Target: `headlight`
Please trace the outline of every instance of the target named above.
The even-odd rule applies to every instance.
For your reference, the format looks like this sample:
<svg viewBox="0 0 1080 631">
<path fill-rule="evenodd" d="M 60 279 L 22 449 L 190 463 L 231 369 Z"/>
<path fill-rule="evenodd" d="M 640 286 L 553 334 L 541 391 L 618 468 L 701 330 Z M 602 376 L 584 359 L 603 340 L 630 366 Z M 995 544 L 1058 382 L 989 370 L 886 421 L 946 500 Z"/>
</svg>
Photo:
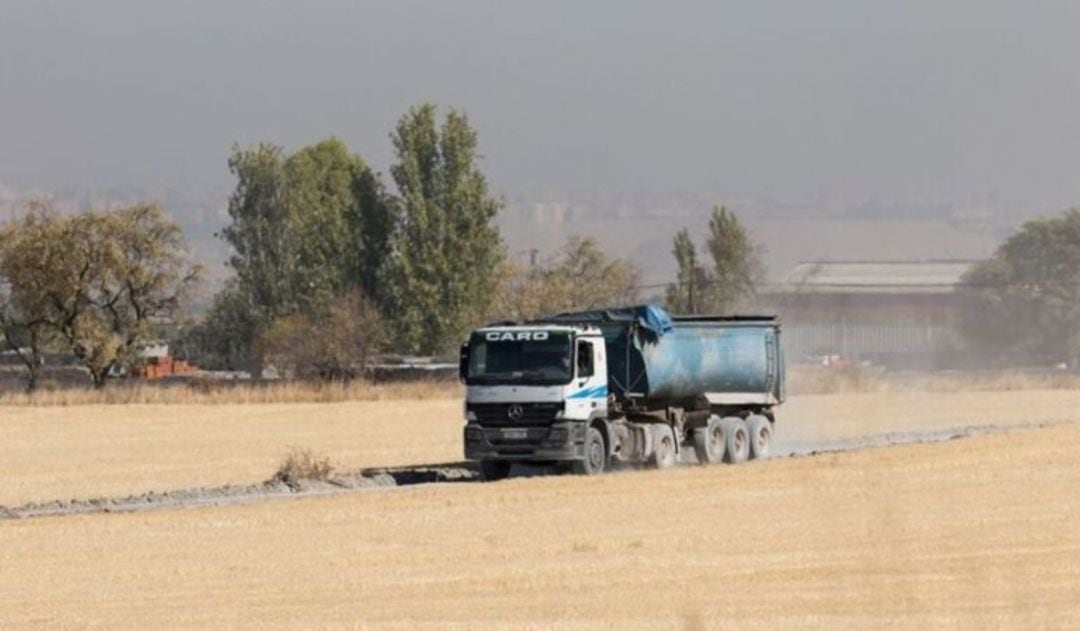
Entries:
<svg viewBox="0 0 1080 631">
<path fill-rule="evenodd" d="M 465 433 L 466 439 L 472 441 L 479 441 L 483 439 L 483 431 L 479 427 L 467 426 Z"/>
</svg>

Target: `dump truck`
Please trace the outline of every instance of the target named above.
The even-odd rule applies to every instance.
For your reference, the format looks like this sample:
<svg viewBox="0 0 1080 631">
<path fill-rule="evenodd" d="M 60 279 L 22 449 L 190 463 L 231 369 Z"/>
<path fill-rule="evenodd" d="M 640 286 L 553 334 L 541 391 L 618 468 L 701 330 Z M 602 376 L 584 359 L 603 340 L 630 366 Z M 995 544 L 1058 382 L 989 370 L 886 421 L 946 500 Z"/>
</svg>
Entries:
<svg viewBox="0 0 1080 631">
<path fill-rule="evenodd" d="M 461 348 L 459 373 L 466 386 L 464 441 L 465 459 L 479 462 L 486 480 L 505 478 L 515 463 L 554 465 L 582 474 L 598 474 L 617 463 L 665 468 L 675 465 L 683 451 L 692 449 L 699 463 L 738 463 L 767 455 L 776 422 L 775 408 L 784 401 L 785 376 L 778 318 L 767 316 L 672 316 L 656 305 L 558 314 L 527 322 L 499 322 L 473 331 Z"/>
</svg>

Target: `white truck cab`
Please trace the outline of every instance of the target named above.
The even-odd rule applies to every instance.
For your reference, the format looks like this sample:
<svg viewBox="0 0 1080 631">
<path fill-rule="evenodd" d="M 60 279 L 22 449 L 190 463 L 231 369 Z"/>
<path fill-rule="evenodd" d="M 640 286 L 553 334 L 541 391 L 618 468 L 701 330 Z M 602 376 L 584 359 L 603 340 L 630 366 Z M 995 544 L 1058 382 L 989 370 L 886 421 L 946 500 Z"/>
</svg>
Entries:
<svg viewBox="0 0 1080 631">
<path fill-rule="evenodd" d="M 484 462 L 486 477 L 498 477 L 501 469 L 509 470 L 510 462 L 546 462 L 582 460 L 585 456 L 586 427 L 589 421 L 606 418 L 608 409 L 607 352 L 601 330 L 592 326 L 529 325 L 486 327 L 473 332 L 461 353 L 461 376 L 466 385 L 465 410 L 465 457 Z"/>
</svg>

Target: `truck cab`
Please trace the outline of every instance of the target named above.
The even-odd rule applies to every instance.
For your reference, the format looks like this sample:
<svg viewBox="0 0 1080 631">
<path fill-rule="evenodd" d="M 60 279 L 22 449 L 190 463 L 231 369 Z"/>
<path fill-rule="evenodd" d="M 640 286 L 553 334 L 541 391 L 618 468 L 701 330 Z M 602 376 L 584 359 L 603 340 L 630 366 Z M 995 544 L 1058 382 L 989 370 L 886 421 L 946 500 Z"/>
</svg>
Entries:
<svg viewBox="0 0 1080 631">
<path fill-rule="evenodd" d="M 606 420 L 608 409 L 607 351 L 600 328 L 587 326 L 487 326 L 474 332 L 461 351 L 460 375 L 466 385 L 464 442 L 466 459 L 480 460 L 487 478 L 505 477 L 513 461 L 545 464 L 556 462 L 588 462 L 586 441 L 590 422 Z M 594 464 L 608 456 L 594 453 Z"/>
</svg>

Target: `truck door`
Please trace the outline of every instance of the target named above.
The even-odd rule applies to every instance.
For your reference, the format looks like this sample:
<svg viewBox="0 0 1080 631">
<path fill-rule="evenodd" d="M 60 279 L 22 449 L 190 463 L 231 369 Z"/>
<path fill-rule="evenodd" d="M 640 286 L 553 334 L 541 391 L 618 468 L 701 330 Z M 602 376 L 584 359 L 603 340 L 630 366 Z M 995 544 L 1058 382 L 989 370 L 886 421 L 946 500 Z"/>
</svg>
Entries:
<svg viewBox="0 0 1080 631">
<path fill-rule="evenodd" d="M 571 390 L 567 397 L 567 418 L 585 420 L 598 415 L 606 416 L 608 391 L 606 358 L 603 337 L 583 339 L 579 338 L 576 342 L 575 355 L 575 375 L 571 385 Z"/>
</svg>

